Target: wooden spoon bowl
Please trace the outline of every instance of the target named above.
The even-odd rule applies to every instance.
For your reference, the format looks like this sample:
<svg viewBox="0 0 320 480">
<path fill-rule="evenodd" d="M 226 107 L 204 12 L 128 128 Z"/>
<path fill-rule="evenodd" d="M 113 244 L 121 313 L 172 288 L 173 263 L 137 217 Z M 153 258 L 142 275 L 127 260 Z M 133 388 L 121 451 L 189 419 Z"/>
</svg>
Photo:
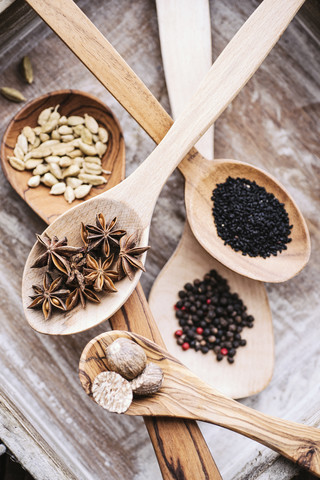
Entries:
<svg viewBox="0 0 320 480">
<path fill-rule="evenodd" d="M 272 417 L 245 406 L 225 396 L 201 380 L 174 357 L 153 342 L 139 335 L 121 331 L 112 331 L 100 335 L 89 342 L 82 353 L 79 366 L 80 381 L 86 393 L 91 397 L 91 387 L 95 377 L 102 372 L 108 370 L 105 355 L 105 350 L 107 346 L 119 337 L 129 338 L 138 343 L 145 351 L 148 361 L 159 365 L 164 372 L 164 379 L 160 390 L 154 395 L 147 397 L 136 397 L 129 408 L 125 413 L 129 415 L 158 416 L 164 416 L 193 419 L 209 422 L 229 429 L 253 439 L 271 448 L 306 469 L 320 477 L 320 429 Z"/>
<path fill-rule="evenodd" d="M 152 287 L 149 298 L 149 304 L 154 317 L 161 331 L 168 351 L 186 365 L 191 371 L 208 384 L 216 388 L 224 394 L 234 398 L 241 398 L 256 394 L 265 388 L 271 380 L 274 366 L 274 347 L 272 318 L 266 291 L 263 283 L 239 275 L 226 267 L 208 254 L 196 240 L 187 221 L 184 231 L 177 248 L 156 279 Z M 225 359 L 219 363 L 211 350 L 205 355 L 200 351 L 196 352 L 193 348 L 185 352 L 177 343 L 174 331 L 180 328 L 173 306 L 178 300 L 178 292 L 186 282 L 191 282 L 197 278 L 201 279 L 210 269 L 215 269 L 223 278 L 227 279 L 231 292 L 237 293 L 247 307 L 248 314 L 254 316 L 254 328 L 244 328 L 241 335 L 247 342 L 247 346 L 238 348 L 234 363 L 230 365 Z"/>
<path fill-rule="evenodd" d="M 46 223 L 50 223 L 60 215 L 76 205 L 80 205 L 84 200 L 76 200 L 71 204 L 67 203 L 62 195 L 54 196 L 49 194 L 49 188 L 41 184 L 36 188 L 28 187 L 27 182 L 31 175 L 31 171 L 17 171 L 9 164 L 7 157 L 12 155 L 18 136 L 26 125 L 36 127 L 39 114 L 43 109 L 60 104 L 59 113 L 66 116 L 75 115 L 83 116 L 86 112 L 95 118 L 99 125 L 107 129 L 109 135 L 107 150 L 102 159 L 103 168 L 112 172 L 107 178 L 108 182 L 103 185 L 93 187 L 86 199 L 92 198 L 117 184 L 119 178 L 124 178 L 125 162 L 125 146 L 121 128 L 117 119 L 109 108 L 97 98 L 87 93 L 75 90 L 61 90 L 46 94 L 30 102 L 18 112 L 7 127 L 2 141 L 0 153 L 2 170 L 13 188 Z"/>
<path fill-rule="evenodd" d="M 310 254 L 310 240 L 306 223 L 300 211 L 291 196 L 276 179 L 257 167 L 253 168 L 248 164 L 235 160 L 218 159 L 220 160 L 199 162 L 198 167 L 203 169 L 201 175 L 194 176 L 186 175 L 186 171 L 193 169 L 197 166 L 184 163 L 182 167 L 186 180 L 186 206 L 190 225 L 193 232 L 201 232 L 201 235 L 197 235 L 197 239 L 204 249 L 214 253 L 215 258 L 229 268 L 235 270 L 235 264 L 237 273 L 258 280 L 277 282 L 283 282 L 297 274 L 307 264 Z M 211 199 L 213 189 L 220 183 L 224 183 L 229 176 L 235 178 L 239 177 L 254 181 L 259 185 L 264 187 L 268 193 L 272 193 L 284 205 L 289 217 L 289 221 L 293 228 L 290 235 L 291 242 L 287 244 L 287 249 L 276 256 L 271 256 L 267 258 L 245 256 L 234 250 L 228 245 L 224 245 L 224 241 L 218 236 L 212 213 L 213 203 Z M 203 225 L 203 218 L 207 218 L 205 229 Z"/>
<path fill-rule="evenodd" d="M 131 294 L 138 282 L 142 273 L 139 269 L 135 274 L 132 282 L 127 277 L 116 283 L 117 293 L 104 293 L 100 295 L 101 303 L 87 302 L 85 310 L 80 303 L 70 311 L 62 312 L 55 309 L 49 321 L 44 319 L 41 309 L 27 309 L 30 302 L 29 296 L 33 294 L 32 285 L 41 285 L 43 269 L 30 268 L 34 261 L 43 251 L 43 247 L 37 242 L 33 247 L 29 255 L 25 268 L 22 287 L 23 293 L 23 304 L 26 316 L 32 328 L 41 333 L 63 335 L 77 333 L 93 327 L 105 320 L 115 313 Z M 74 246 L 83 246 L 80 234 L 81 221 L 85 224 L 95 224 L 95 214 L 101 212 L 105 213 L 107 221 L 111 221 L 116 216 L 118 220 L 117 225 L 126 230 L 129 234 L 136 233 L 139 245 L 147 245 L 149 229 L 141 224 L 141 220 L 136 211 L 130 208 L 130 204 L 113 197 L 111 201 L 105 194 L 99 197 L 99 203 L 95 198 L 89 199 L 63 215 L 46 229 L 46 234 L 51 238 L 56 234 L 60 239 L 65 235 L 68 239 L 68 244 Z M 146 254 L 139 258 L 144 262 Z M 114 192 L 116 187 L 111 190 Z"/>
</svg>

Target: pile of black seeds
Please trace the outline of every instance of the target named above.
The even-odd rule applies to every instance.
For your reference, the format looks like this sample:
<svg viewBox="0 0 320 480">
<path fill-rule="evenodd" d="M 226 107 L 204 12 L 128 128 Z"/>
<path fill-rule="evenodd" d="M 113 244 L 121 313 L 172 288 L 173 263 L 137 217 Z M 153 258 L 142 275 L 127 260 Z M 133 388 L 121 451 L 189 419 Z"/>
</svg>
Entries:
<svg viewBox="0 0 320 480">
<path fill-rule="evenodd" d="M 218 235 L 236 251 L 241 251 L 243 255 L 254 257 L 260 256 L 265 258 L 287 249 L 286 243 L 291 242 L 290 234 L 292 227 L 289 223 L 289 218 L 284 206 L 273 194 L 269 193 L 255 182 L 242 178 L 235 178 L 229 177 L 226 181 L 217 185 L 211 198 L 213 202 L 213 215 Z"/>
<path fill-rule="evenodd" d="M 178 292 L 179 300 L 174 307 L 181 328 L 175 332 L 178 344 L 185 350 L 192 348 L 205 354 L 212 350 L 219 362 L 226 356 L 229 363 L 233 363 L 237 348 L 246 345 L 246 340 L 241 338 L 241 333 L 244 327 L 253 328 L 254 317 L 246 313 L 247 308 L 239 297 L 237 293 L 231 293 L 227 280 L 220 276 L 215 270 L 211 270 L 202 280 L 197 279 L 192 283 L 185 284 L 184 289 Z"/>
</svg>

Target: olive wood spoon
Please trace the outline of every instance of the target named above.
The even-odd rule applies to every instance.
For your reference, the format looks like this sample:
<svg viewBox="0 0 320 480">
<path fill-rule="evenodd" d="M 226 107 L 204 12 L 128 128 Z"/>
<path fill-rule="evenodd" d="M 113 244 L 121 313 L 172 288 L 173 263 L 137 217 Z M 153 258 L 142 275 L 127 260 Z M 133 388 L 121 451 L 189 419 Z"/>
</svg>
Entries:
<svg viewBox="0 0 320 480">
<path fill-rule="evenodd" d="M 264 7 L 272 0 L 265 0 L 234 37 L 213 65 L 190 103 L 161 142 L 136 171 L 120 184 L 110 190 L 71 209 L 54 221 L 44 232 L 50 236 L 67 237 L 71 245 L 80 244 L 80 236 L 76 225 L 92 223 L 97 213 L 106 212 L 110 220 L 114 217 L 118 217 L 118 225 L 131 233 L 136 232 L 140 245 L 147 245 L 152 213 L 159 194 L 167 178 L 194 144 L 223 111 L 253 74 L 266 56 L 297 9 L 279 9 L 274 17 Z M 137 272 L 132 282 L 127 278 L 117 283 L 118 293 L 107 295 L 101 304 L 89 305 L 86 312 L 74 310 L 61 314 L 55 314 L 48 323 L 44 320 L 40 311 L 28 309 L 29 299 L 33 292 L 32 285 L 40 284 L 40 273 L 31 267 L 42 250 L 37 242 L 30 252 L 24 269 L 22 289 L 23 304 L 26 317 L 31 326 L 39 332 L 54 334 L 77 333 L 98 324 L 116 312 L 132 293 L 140 278 L 141 271 Z M 279 200 L 285 202 L 289 214 L 296 210 L 290 198 L 278 182 L 262 171 L 241 162 L 227 161 L 217 161 L 213 164 L 224 174 L 238 175 L 256 179 L 260 185 L 267 185 L 268 190 L 274 191 Z M 276 261 L 274 269 L 283 269 L 283 256 L 279 255 L 270 262 Z M 208 171 L 201 171 L 203 182 L 212 185 L 208 177 Z M 288 257 L 287 267 L 296 264 L 294 255 Z M 204 206 L 198 204 L 197 218 L 202 216 Z M 300 246 L 304 256 L 308 245 Z M 297 230 L 297 225 L 291 214 L 291 218 Z M 276 1 L 275 8 L 283 4 Z M 198 193 L 200 197 L 202 193 L 201 187 Z M 244 258 L 240 255 L 234 258 L 239 259 Z"/>
<path fill-rule="evenodd" d="M 135 397 L 130 407 L 125 413 L 129 415 L 163 416 L 193 419 L 215 424 L 234 431 L 250 438 L 272 449 L 316 475 L 320 478 L 320 429 L 292 422 L 267 415 L 245 406 L 225 396 L 201 380 L 168 352 L 151 341 L 137 334 L 118 331 L 112 331 L 100 335 L 89 342 L 85 348 L 80 359 L 79 370 L 80 380 L 86 393 L 91 396 L 91 386 L 94 379 L 100 372 L 108 370 L 105 355 L 105 350 L 107 346 L 119 337 L 129 338 L 138 343 L 145 351 L 148 361 L 159 365 L 164 372 L 164 379 L 160 390 L 154 395 L 147 397 Z"/>
<path fill-rule="evenodd" d="M 204 248 L 222 263 L 241 274 L 257 280 L 271 282 L 282 282 L 296 275 L 306 264 L 310 255 L 310 238 L 305 221 L 297 206 L 286 190 L 272 177 L 259 169 L 244 163 L 231 160 L 218 160 L 213 163 L 207 161 L 193 148 L 179 166 L 186 180 L 186 204 L 188 219 L 194 234 Z M 172 124 L 172 120 L 162 107 L 114 49 L 75 4 L 70 0 L 26 0 L 92 72 L 134 117 L 157 143 L 162 139 Z M 287 250 L 276 256 L 266 259 L 243 256 L 225 244 L 217 235 L 212 216 L 211 194 L 215 184 L 222 182 L 230 175 L 245 177 L 263 186 L 285 204 L 291 222 L 294 226 L 291 236 L 292 240 Z M 211 94 L 203 96 L 203 103 L 199 110 L 206 108 L 209 98 L 212 109 L 210 123 L 206 115 L 199 115 L 197 123 L 197 135 L 188 137 L 190 141 L 184 143 L 184 156 L 212 121 L 214 121 L 256 70 L 305 0 L 293 0 L 280 2 L 276 0 L 264 0 L 223 52 L 215 63 L 210 75 L 205 81 L 211 84 Z M 166 168 L 168 158 L 166 153 L 159 163 L 157 187 L 164 181 L 169 172 Z M 192 127 L 194 119 L 190 116 L 185 128 Z M 156 192 L 155 183 L 149 185 Z M 154 202 L 149 202 L 152 210 Z"/>
<path fill-rule="evenodd" d="M 272 319 L 266 291 L 263 283 L 241 276 L 224 266 L 206 252 L 194 236 L 187 221 L 182 236 L 176 249 L 153 283 L 149 298 L 149 305 L 156 321 L 160 328 L 168 351 L 182 362 L 202 380 L 232 398 L 241 398 L 258 393 L 265 388 L 271 379 L 274 366 L 274 345 Z M 218 362 L 209 354 L 205 356 L 191 348 L 187 352 L 182 349 L 173 333 L 179 326 L 173 307 L 178 299 L 177 293 L 185 283 L 197 278 L 202 278 L 210 269 L 215 269 L 221 276 L 227 279 L 232 292 L 237 292 L 248 309 L 247 313 L 255 317 L 254 329 L 244 329 L 242 336 L 247 342 L 246 347 L 238 349 L 235 363 L 231 367 L 227 361 Z M 209 4 L 208 0 L 197 1 L 197 9 L 192 8 L 192 0 L 156 0 L 161 50 L 168 93 L 174 118 L 180 113 L 187 101 L 196 90 L 202 79 L 210 68 L 211 62 L 211 34 Z M 209 160 L 213 159 L 214 145 L 213 130 L 209 129 L 196 145 L 199 152 Z"/>
</svg>

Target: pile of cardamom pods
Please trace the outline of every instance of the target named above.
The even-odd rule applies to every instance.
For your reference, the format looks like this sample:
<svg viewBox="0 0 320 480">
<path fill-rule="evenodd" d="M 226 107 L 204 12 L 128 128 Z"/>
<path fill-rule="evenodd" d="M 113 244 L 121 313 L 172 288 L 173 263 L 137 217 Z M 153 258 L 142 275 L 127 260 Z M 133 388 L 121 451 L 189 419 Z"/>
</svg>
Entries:
<svg viewBox="0 0 320 480">
<path fill-rule="evenodd" d="M 76 199 L 81 199 L 87 196 L 94 185 L 101 185 L 107 183 L 107 179 L 102 174 L 111 174 L 111 172 L 103 169 L 101 159 L 107 150 L 108 132 L 105 128 L 101 127 L 93 117 L 87 114 L 83 116 L 72 115 L 68 117 L 60 115 L 58 111 L 59 105 L 47 108 L 40 113 L 37 127 L 25 126 L 18 137 L 12 156 L 8 156 L 8 160 L 11 166 L 19 171 L 30 170 L 32 174 L 28 181 L 28 186 L 32 188 L 38 187 L 41 183 L 50 188 L 50 195 L 64 195 L 65 200 L 70 204 Z"/>
</svg>

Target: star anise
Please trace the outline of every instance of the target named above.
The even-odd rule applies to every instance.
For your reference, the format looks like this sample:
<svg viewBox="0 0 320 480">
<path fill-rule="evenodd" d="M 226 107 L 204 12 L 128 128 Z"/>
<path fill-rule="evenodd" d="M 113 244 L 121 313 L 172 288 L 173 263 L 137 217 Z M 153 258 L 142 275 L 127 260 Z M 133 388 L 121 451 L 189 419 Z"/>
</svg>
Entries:
<svg viewBox="0 0 320 480">
<path fill-rule="evenodd" d="M 78 247 L 67 246 L 67 239 L 68 238 L 64 237 L 60 240 L 54 235 L 51 240 L 47 234 L 44 234 L 43 239 L 40 235 L 36 235 L 39 243 L 47 250 L 39 256 L 31 267 L 32 268 L 38 268 L 47 266 L 50 271 L 54 265 L 58 270 L 65 272 L 69 272 L 69 267 L 66 258 L 71 256 L 82 250 Z"/>
<path fill-rule="evenodd" d="M 150 248 L 150 246 L 142 247 L 136 247 L 136 241 L 137 243 L 136 234 L 131 234 L 133 235 L 122 237 L 120 240 L 120 248 L 118 264 L 118 272 L 120 277 L 127 275 L 131 281 L 134 277 L 135 269 L 140 269 L 145 272 L 144 264 L 136 257 L 142 254 Z"/>
<path fill-rule="evenodd" d="M 83 289 L 79 284 L 75 286 L 74 290 L 71 291 L 66 300 L 66 309 L 69 310 L 73 309 L 78 303 L 80 299 L 82 307 L 85 308 L 87 298 L 90 301 L 97 303 L 100 303 L 100 300 L 98 296 L 88 286 L 84 286 Z"/>
<path fill-rule="evenodd" d="M 82 247 L 82 252 L 86 255 L 88 251 L 88 247 L 89 245 L 88 240 L 88 236 L 89 234 L 87 229 L 83 222 L 81 222 L 80 233 L 82 241 L 84 245 L 84 247 Z"/>
<path fill-rule="evenodd" d="M 81 253 L 76 253 L 78 254 L 74 255 L 67 260 L 68 268 L 69 269 L 64 271 L 64 272 L 68 277 L 66 281 L 67 285 L 71 284 L 76 280 L 79 285 L 84 288 L 85 284 L 84 277 L 82 272 L 83 268 L 82 268 L 86 263 L 86 257 Z"/>
<path fill-rule="evenodd" d="M 33 285 L 33 288 L 36 294 L 37 295 L 29 297 L 34 301 L 27 308 L 34 308 L 42 306 L 42 310 L 45 320 L 47 320 L 50 318 L 52 311 L 52 307 L 55 307 L 61 310 L 66 310 L 66 307 L 63 301 L 60 297 L 64 297 L 69 294 L 69 290 L 63 289 L 59 289 L 63 280 L 61 276 L 53 280 L 48 272 L 45 272 L 43 279 L 43 286 L 37 286 Z"/>
<path fill-rule="evenodd" d="M 89 254 L 87 256 L 87 267 L 89 268 L 84 268 L 85 276 L 85 280 L 88 284 L 92 284 L 95 291 L 101 292 L 103 289 L 109 291 L 116 292 L 117 290 L 114 285 L 113 280 L 118 279 L 118 272 L 109 269 L 113 261 L 113 254 L 102 263 L 102 259 L 100 258 L 97 260 Z"/>
<path fill-rule="evenodd" d="M 96 216 L 96 226 L 92 225 L 86 225 L 87 232 L 89 233 L 86 240 L 89 245 L 87 251 L 90 251 L 97 248 L 101 248 L 102 254 L 106 257 L 110 257 L 111 247 L 113 245 L 119 246 L 119 240 L 122 236 L 126 234 L 126 231 L 120 229 L 116 230 L 115 227 L 117 220 L 116 216 L 107 226 L 104 215 L 101 213 Z"/>
</svg>

